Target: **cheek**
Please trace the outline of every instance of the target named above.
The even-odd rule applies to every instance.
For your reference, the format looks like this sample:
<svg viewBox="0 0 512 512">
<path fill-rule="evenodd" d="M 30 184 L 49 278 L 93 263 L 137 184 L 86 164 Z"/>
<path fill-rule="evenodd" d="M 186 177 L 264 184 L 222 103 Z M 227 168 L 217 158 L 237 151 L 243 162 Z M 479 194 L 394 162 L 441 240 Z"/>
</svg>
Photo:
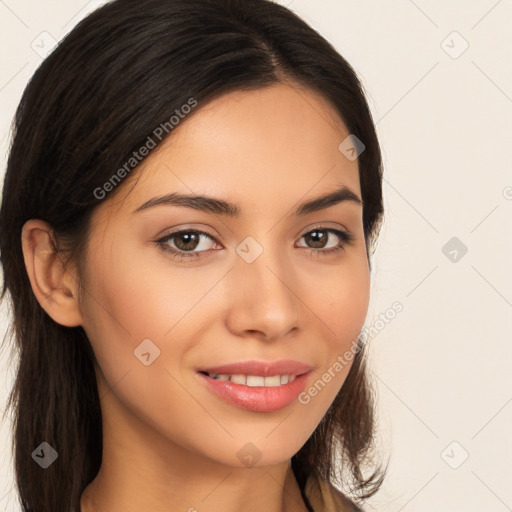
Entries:
<svg viewBox="0 0 512 512">
<path fill-rule="evenodd" d="M 338 272 L 333 272 L 333 268 L 322 278 L 317 278 L 316 287 L 309 286 L 308 302 L 318 318 L 317 328 L 322 330 L 324 337 L 322 364 L 315 376 L 298 400 L 300 405 L 307 408 L 311 417 L 317 419 L 323 416 L 343 385 L 353 362 L 358 343 L 358 338 L 364 324 L 368 309 L 370 294 L 370 282 L 369 269 L 363 258 L 356 257 L 340 266 Z"/>
<path fill-rule="evenodd" d="M 326 266 L 305 280 L 303 296 L 307 298 L 306 303 L 312 304 L 311 308 L 322 322 L 326 330 L 326 339 L 330 341 L 329 345 L 332 350 L 339 350 L 350 344 L 352 340 L 358 336 L 361 331 L 367 314 L 370 296 L 370 277 L 366 258 L 360 252 L 347 254 L 347 259 L 334 269 Z"/>
<path fill-rule="evenodd" d="M 117 233 L 113 240 L 103 241 L 102 249 L 91 258 L 89 267 L 91 278 L 89 298 L 91 303 L 89 319 L 93 322 L 120 333 L 120 338 L 130 339 L 134 342 L 148 338 L 162 339 L 205 293 L 210 285 L 208 279 L 196 279 L 190 269 L 173 267 L 171 261 L 166 262 L 165 256 L 157 252 L 159 248 L 149 249 L 139 244 L 125 242 L 129 236 Z"/>
<path fill-rule="evenodd" d="M 212 294 L 207 293 L 219 279 L 218 273 L 207 271 L 199 273 L 186 267 L 171 266 L 161 254 L 152 258 L 148 251 L 123 243 L 123 237 L 118 234 L 113 240 L 103 241 L 102 249 L 90 257 L 88 274 L 90 278 L 87 288 L 84 316 L 86 321 L 84 328 L 92 345 L 100 367 L 111 385 L 116 382 L 130 371 L 145 368 L 137 356 L 144 346 L 144 354 L 149 350 L 151 360 L 157 354 L 150 368 L 165 367 L 177 372 L 180 368 L 184 354 L 193 347 L 199 336 L 192 338 L 191 333 L 198 334 L 203 325 L 210 325 L 218 305 L 212 304 Z M 152 371 L 151 378 L 155 378 Z"/>
</svg>

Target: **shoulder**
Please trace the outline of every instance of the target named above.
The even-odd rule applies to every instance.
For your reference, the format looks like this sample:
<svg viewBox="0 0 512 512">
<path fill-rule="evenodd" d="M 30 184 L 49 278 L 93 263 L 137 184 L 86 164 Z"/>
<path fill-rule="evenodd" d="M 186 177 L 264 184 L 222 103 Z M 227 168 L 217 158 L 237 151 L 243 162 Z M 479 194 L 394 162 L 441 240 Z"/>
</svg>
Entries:
<svg viewBox="0 0 512 512">
<path fill-rule="evenodd" d="M 307 478 L 305 489 L 305 493 L 309 501 L 315 512 L 365 512 L 354 503 L 339 490 L 329 482 L 322 479 L 318 476 L 313 474 Z"/>
</svg>

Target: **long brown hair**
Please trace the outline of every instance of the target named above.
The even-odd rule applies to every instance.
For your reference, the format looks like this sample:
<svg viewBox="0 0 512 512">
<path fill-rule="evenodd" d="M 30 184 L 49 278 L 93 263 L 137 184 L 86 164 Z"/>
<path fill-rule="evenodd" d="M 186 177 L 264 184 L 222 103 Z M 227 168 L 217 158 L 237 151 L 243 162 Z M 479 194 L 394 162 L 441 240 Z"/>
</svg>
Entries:
<svg viewBox="0 0 512 512">
<path fill-rule="evenodd" d="M 13 316 L 10 333 L 19 364 L 7 407 L 14 411 L 14 443 L 15 478 L 24 512 L 78 512 L 82 492 L 100 470 L 102 451 L 101 410 L 94 369 L 94 354 L 83 327 L 65 327 L 53 321 L 36 300 L 24 264 L 20 237 L 23 224 L 34 217 L 52 225 L 56 251 L 81 270 L 89 235 L 91 214 L 100 202 L 93 191 L 100 189 L 146 140 L 150 134 L 193 96 L 200 106 L 229 91 L 257 89 L 289 79 L 326 97 L 349 130 L 366 145 L 358 160 L 363 204 L 363 222 L 368 258 L 376 240 L 383 214 L 381 152 L 362 85 L 352 67 L 326 40 L 290 10 L 269 0 L 115 0 L 101 7 L 79 23 L 41 64 L 27 85 L 16 113 L 0 212 L 0 254 L 4 277 L 1 299 L 9 292 Z M 340 456 L 350 477 L 342 483 L 359 502 L 374 494 L 382 484 L 385 473 L 374 459 L 374 400 L 366 369 L 364 347 L 361 342 L 346 381 L 314 433 L 292 459 L 292 467 L 302 490 L 309 475 L 315 473 L 331 483 L 338 479 L 337 468 Z M 58 450 L 58 462 L 43 470 L 32 460 L 31 453 L 43 440 Z M 362 473 L 366 467 L 374 469 L 368 477 Z"/>
</svg>

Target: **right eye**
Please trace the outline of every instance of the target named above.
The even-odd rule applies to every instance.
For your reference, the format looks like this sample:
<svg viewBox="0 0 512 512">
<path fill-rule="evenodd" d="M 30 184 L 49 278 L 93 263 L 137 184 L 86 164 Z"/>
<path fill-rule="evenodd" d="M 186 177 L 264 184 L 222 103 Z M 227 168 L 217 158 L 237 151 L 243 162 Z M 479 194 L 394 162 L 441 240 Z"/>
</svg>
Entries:
<svg viewBox="0 0 512 512">
<path fill-rule="evenodd" d="M 202 243 L 201 238 L 209 239 L 214 242 L 218 243 L 216 239 L 211 235 L 204 231 L 192 229 L 183 229 L 166 235 L 155 242 L 161 250 L 170 253 L 175 258 L 183 259 L 200 257 L 199 253 L 208 251 L 208 243 Z M 200 247 L 204 250 L 193 251 L 199 247 Z M 168 242 L 173 241 L 174 248 Z"/>
</svg>

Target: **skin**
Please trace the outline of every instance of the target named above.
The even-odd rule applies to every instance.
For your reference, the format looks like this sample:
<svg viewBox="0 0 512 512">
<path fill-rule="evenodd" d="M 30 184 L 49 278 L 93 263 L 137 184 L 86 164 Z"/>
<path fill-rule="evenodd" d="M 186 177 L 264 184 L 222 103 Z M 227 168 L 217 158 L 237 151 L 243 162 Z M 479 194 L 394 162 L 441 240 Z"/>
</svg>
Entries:
<svg viewBox="0 0 512 512">
<path fill-rule="evenodd" d="M 198 378 L 196 367 L 247 360 L 294 359 L 314 366 L 305 389 L 315 383 L 352 344 L 362 328 L 368 310 L 370 282 L 360 203 L 346 201 L 302 217 L 290 215 L 297 204 L 334 191 L 343 183 L 361 198 L 357 160 L 349 161 L 337 148 L 350 133 L 322 96 L 289 83 L 256 90 L 231 92 L 196 110 L 177 126 L 159 149 L 153 151 L 94 212 L 84 278 L 86 292 L 83 303 L 79 303 L 76 270 L 62 267 L 49 245 L 50 226 L 35 218 L 24 224 L 22 238 L 25 262 L 33 290 L 40 304 L 56 322 L 70 327 L 81 325 L 87 333 L 97 359 L 97 378 L 103 418 L 103 460 L 100 472 L 81 497 L 82 512 L 197 511 L 212 512 L 306 510 L 289 461 L 309 438 L 339 391 L 351 366 L 347 365 L 306 405 L 294 402 L 283 409 L 268 413 L 249 411 L 230 405 L 213 395 Z M 163 205 L 131 213 L 148 199 L 171 192 L 204 194 L 236 203 L 243 211 L 238 219 L 182 207 Z M 160 249 L 155 240 L 183 228 L 206 230 L 214 239 L 202 236 L 200 244 L 185 246 L 200 256 L 179 261 Z M 338 253 L 318 254 L 343 240 L 326 230 L 323 244 L 306 235 L 318 226 L 349 231 L 355 238 Z M 263 253 L 250 264 L 240 257 L 235 248 L 249 235 L 263 248 Z M 160 349 L 160 356 L 146 367 L 133 354 L 143 339 L 149 339 Z M 262 456 L 254 466 L 246 467 L 236 455 L 250 441 Z M 176 249 L 185 247 L 176 236 L 165 243 Z"/>
</svg>

